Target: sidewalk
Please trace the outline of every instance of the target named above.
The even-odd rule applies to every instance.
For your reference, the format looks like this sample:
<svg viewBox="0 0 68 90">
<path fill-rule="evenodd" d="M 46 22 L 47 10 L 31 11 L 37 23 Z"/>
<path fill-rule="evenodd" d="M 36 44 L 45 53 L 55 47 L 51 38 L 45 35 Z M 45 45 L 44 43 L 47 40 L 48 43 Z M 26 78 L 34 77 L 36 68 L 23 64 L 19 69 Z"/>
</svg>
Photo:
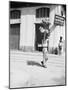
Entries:
<svg viewBox="0 0 68 90">
<path fill-rule="evenodd" d="M 10 54 L 10 86 L 11 88 L 28 87 L 43 86 L 59 85 L 65 85 L 65 56 L 57 56 L 53 55 L 53 56 L 49 54 L 48 57 L 47 68 L 43 68 L 41 65 L 40 61 L 41 61 L 42 58 L 43 60 L 42 53 L 33 53 L 25 52 L 15 51 L 11 51 Z"/>
</svg>

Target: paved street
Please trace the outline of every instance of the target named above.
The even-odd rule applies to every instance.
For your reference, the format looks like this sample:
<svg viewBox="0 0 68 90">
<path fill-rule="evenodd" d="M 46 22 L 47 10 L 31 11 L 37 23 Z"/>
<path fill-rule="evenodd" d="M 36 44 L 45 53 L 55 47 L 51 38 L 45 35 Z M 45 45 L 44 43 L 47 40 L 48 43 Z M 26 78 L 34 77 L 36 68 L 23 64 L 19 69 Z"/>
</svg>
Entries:
<svg viewBox="0 0 68 90">
<path fill-rule="evenodd" d="M 40 62 L 43 57 L 42 53 L 36 52 L 31 53 L 31 52 L 14 51 L 13 51 L 10 51 L 10 88 L 29 87 L 40 86 L 44 86 L 59 85 L 65 85 L 65 55 L 60 56 L 48 54 L 48 57 L 47 68 L 44 68 L 42 67 Z"/>
</svg>

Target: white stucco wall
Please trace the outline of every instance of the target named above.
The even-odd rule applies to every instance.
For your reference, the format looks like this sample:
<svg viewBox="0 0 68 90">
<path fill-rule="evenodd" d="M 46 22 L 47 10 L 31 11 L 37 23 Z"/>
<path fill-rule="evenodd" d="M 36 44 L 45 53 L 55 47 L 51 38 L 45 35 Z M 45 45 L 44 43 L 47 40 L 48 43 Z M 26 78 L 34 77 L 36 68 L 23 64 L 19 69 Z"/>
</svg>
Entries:
<svg viewBox="0 0 68 90">
<path fill-rule="evenodd" d="M 30 48 L 30 46 L 34 47 L 35 33 L 35 27 L 34 23 L 35 19 L 35 10 L 31 8 L 23 8 L 21 11 L 21 22 L 20 35 L 20 47 L 25 46 L 29 46 Z"/>
</svg>

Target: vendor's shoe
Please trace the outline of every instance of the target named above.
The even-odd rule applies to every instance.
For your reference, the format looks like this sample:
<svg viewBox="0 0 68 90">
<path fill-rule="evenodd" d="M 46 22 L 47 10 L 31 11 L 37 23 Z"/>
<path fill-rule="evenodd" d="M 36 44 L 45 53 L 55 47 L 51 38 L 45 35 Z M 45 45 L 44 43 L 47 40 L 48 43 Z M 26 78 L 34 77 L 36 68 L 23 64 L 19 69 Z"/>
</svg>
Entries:
<svg viewBox="0 0 68 90">
<path fill-rule="evenodd" d="M 42 66 L 43 65 L 43 61 L 41 61 Z"/>
<path fill-rule="evenodd" d="M 47 68 L 46 65 L 44 65 L 43 61 L 41 61 L 42 67 Z"/>
<path fill-rule="evenodd" d="M 47 68 L 46 64 L 44 67 Z"/>
</svg>

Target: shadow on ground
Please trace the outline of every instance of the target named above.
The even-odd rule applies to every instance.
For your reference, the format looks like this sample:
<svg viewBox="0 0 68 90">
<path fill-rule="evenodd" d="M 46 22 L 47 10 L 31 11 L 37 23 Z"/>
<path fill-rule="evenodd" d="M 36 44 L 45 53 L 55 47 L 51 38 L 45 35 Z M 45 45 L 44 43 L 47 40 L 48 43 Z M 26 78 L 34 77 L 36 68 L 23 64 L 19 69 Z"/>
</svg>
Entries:
<svg viewBox="0 0 68 90">
<path fill-rule="evenodd" d="M 43 66 L 39 63 L 34 61 L 27 61 L 27 65 L 30 65 L 35 66 L 33 65 L 41 67 Z"/>
</svg>

